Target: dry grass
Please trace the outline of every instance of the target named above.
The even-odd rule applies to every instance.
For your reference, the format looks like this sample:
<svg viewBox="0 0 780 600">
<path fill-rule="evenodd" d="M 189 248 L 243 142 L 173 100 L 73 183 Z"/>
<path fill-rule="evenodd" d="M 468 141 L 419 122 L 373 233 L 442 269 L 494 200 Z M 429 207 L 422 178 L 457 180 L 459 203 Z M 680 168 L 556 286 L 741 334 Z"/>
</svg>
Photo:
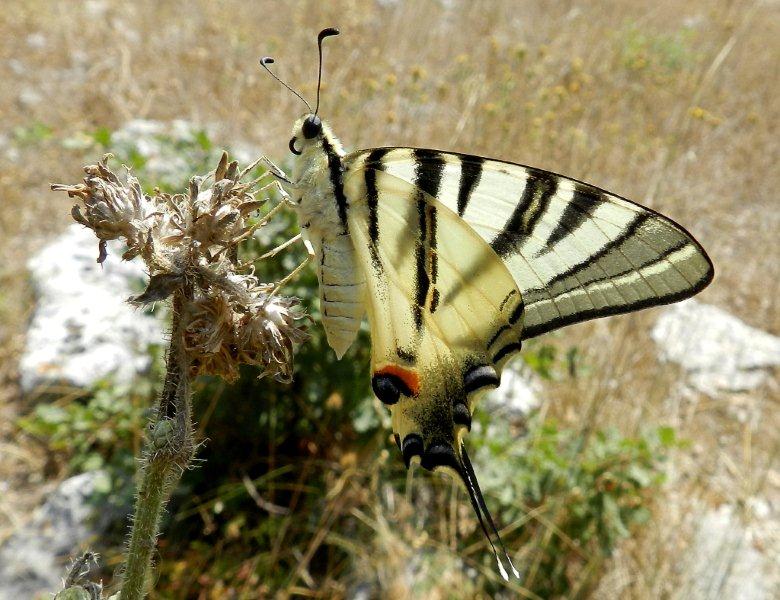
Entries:
<svg viewBox="0 0 780 600">
<path fill-rule="evenodd" d="M 378 145 L 423 145 L 501 157 L 585 179 L 663 211 L 687 226 L 709 251 L 718 271 L 715 282 L 701 296 L 765 330 L 780 334 L 777 294 L 780 169 L 779 45 L 780 11 L 777 3 L 715 0 L 640 2 L 531 1 L 525 2 L 338 2 L 328 3 L 101 1 L 83 3 L 35 0 L 9 2 L 0 15 L 0 56 L 0 112 L 3 167 L 0 171 L 0 349 L 0 476 L 16 493 L 0 497 L 0 538 L 34 501 L 42 465 L 39 452 L 26 440 L 15 440 L 11 420 L 21 406 L 14 373 L 31 300 L 23 262 L 39 244 L 68 221 L 68 206 L 48 192 L 48 182 L 78 180 L 83 156 L 62 147 L 60 140 L 98 127 L 117 128 L 130 118 L 186 119 L 218 126 L 217 143 L 247 143 L 274 157 L 285 157 L 290 124 L 303 110 L 298 101 L 261 73 L 256 62 L 261 54 L 274 54 L 280 74 L 311 98 L 316 80 L 315 33 L 325 25 L 339 25 L 343 36 L 328 43 L 322 113 L 350 148 Z M 736 399 L 683 398 L 676 392 L 676 372 L 657 363 L 648 334 L 653 312 L 571 328 L 562 339 L 583 349 L 595 375 L 564 386 L 549 386 L 550 409 L 568 423 L 613 424 L 628 433 L 650 423 L 673 423 L 694 445 L 673 465 L 677 477 L 655 528 L 625 546 L 604 595 L 644 598 L 675 595 L 685 575 L 678 571 L 699 507 L 760 494 L 778 499 L 778 424 L 777 383 L 746 400 L 761 417 L 738 423 L 731 408 Z M 23 141 L 35 123 L 51 127 L 52 136 Z"/>
</svg>

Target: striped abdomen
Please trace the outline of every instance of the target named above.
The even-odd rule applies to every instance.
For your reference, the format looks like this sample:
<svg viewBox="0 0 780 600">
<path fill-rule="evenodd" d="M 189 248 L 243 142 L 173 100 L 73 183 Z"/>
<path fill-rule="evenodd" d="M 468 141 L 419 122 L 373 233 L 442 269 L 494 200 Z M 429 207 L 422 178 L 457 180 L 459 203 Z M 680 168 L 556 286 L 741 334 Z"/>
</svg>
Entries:
<svg viewBox="0 0 780 600">
<path fill-rule="evenodd" d="M 340 359 L 355 339 L 365 311 L 365 295 L 366 287 L 363 270 L 356 262 L 351 239 L 348 234 L 341 234 L 326 240 L 322 240 L 318 250 L 317 272 L 319 283 L 322 319 L 329 345 L 333 348 Z"/>
</svg>

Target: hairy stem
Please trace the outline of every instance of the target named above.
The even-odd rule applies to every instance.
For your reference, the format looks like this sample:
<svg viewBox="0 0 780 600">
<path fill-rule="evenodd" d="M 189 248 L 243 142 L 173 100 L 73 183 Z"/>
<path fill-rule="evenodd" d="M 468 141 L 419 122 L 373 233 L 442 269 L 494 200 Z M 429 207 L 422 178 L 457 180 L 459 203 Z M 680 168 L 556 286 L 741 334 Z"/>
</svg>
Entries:
<svg viewBox="0 0 780 600">
<path fill-rule="evenodd" d="M 165 381 L 153 422 L 150 427 L 147 443 L 141 463 L 141 480 L 127 550 L 121 600 L 139 600 L 145 597 L 148 588 L 147 583 L 162 512 L 170 492 L 190 462 L 194 451 L 191 411 L 189 374 L 190 363 L 188 355 L 183 349 L 182 322 L 181 313 L 187 291 L 177 291 L 173 300 L 173 323 L 170 346 L 167 357 Z"/>
</svg>

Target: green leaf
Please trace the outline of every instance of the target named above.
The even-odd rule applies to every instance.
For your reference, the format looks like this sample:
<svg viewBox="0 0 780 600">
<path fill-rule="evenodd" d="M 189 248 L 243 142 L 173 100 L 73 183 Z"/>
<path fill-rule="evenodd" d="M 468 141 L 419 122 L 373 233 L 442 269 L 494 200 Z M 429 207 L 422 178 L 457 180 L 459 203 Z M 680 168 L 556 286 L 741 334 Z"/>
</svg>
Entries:
<svg viewBox="0 0 780 600">
<path fill-rule="evenodd" d="M 93 452 L 95 453 L 90 453 L 82 463 L 81 468 L 85 471 L 94 471 L 102 469 L 105 463 L 103 458 L 99 453 Z"/>
<path fill-rule="evenodd" d="M 635 464 L 630 464 L 626 470 L 626 474 L 628 478 L 636 483 L 640 487 L 649 487 L 653 482 L 653 474 L 647 469 Z"/>
<path fill-rule="evenodd" d="M 38 121 L 25 126 L 18 126 L 13 129 L 13 135 L 16 141 L 25 144 L 35 144 L 49 139 L 53 134 L 53 130 L 50 126 Z"/>
<path fill-rule="evenodd" d="M 98 127 L 91 135 L 92 139 L 98 144 L 106 148 L 110 147 L 112 138 L 112 132 L 108 128 L 104 127 Z"/>
<path fill-rule="evenodd" d="M 677 438 L 675 429 L 669 426 L 658 427 L 657 434 L 658 438 L 661 444 L 666 447 L 671 447 L 675 446 L 677 442 Z"/>
<path fill-rule="evenodd" d="M 111 478 L 109 474 L 105 471 L 99 471 L 96 475 L 93 480 L 93 489 L 95 493 L 102 494 L 107 494 L 111 492 L 113 487 Z"/>
<path fill-rule="evenodd" d="M 605 523 L 611 531 L 611 534 L 618 537 L 627 537 L 629 533 L 623 522 L 618 504 L 615 498 L 609 494 L 604 494 L 602 498 L 603 518 Z"/>
<path fill-rule="evenodd" d="M 206 151 L 210 151 L 213 147 L 213 143 L 205 130 L 200 130 L 195 133 L 195 140 L 198 145 L 202 149 Z"/>
<path fill-rule="evenodd" d="M 48 404 L 41 404 L 36 407 L 35 412 L 36 417 L 42 422 L 48 424 L 59 424 L 63 423 L 69 418 L 66 410 L 60 406 Z"/>
</svg>

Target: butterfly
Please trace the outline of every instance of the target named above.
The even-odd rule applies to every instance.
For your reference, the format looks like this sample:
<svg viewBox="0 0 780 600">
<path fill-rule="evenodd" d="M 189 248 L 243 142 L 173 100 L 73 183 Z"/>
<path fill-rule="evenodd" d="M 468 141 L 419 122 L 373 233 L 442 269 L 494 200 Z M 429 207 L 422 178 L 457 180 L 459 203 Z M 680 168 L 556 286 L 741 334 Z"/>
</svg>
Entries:
<svg viewBox="0 0 780 600">
<path fill-rule="evenodd" d="M 478 156 L 422 148 L 382 147 L 347 153 L 328 125 L 318 117 L 323 39 L 339 33 L 330 27 L 318 34 L 319 66 L 316 109 L 269 70 L 270 56 L 260 60 L 266 71 L 307 104 L 308 112 L 296 121 L 289 147 L 294 156 L 291 177 L 267 160 L 298 214 L 302 237 L 316 266 L 323 324 L 329 344 L 340 359 L 355 339 L 364 315 L 371 331 L 371 384 L 375 396 L 390 409 L 394 439 L 408 469 L 413 462 L 429 470 L 445 470 L 462 482 L 503 577 L 508 578 L 501 554 L 518 577 L 487 507 L 464 443 L 479 396 L 499 386 L 502 368 L 521 350 L 522 341 L 574 323 L 682 300 L 700 292 L 713 279 L 713 265 L 699 243 L 685 229 L 663 215 L 587 183 L 544 170 Z"/>
</svg>

